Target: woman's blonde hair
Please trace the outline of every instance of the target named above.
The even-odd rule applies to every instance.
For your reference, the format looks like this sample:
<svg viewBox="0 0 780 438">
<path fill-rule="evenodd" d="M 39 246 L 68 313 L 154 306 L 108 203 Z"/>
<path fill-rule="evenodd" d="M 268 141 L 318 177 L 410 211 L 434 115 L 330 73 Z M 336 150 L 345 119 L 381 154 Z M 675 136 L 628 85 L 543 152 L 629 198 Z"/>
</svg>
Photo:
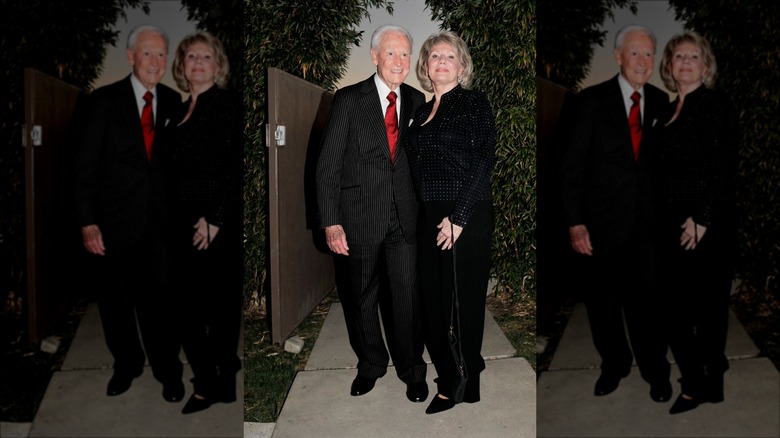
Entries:
<svg viewBox="0 0 780 438">
<path fill-rule="evenodd" d="M 422 45 L 417 63 L 416 74 L 421 87 L 428 92 L 434 92 L 433 85 L 428 75 L 427 68 L 427 64 L 430 52 L 434 46 L 440 43 L 445 43 L 452 46 L 460 63 L 463 68 L 463 73 L 459 76 L 458 81 L 463 88 L 469 88 L 472 82 L 473 68 L 472 60 L 465 42 L 455 32 L 449 31 L 444 31 L 437 34 L 430 35 Z"/>
<path fill-rule="evenodd" d="M 189 85 L 184 73 L 184 62 L 187 51 L 192 44 L 197 43 L 203 43 L 210 47 L 214 54 L 217 68 L 215 75 L 215 84 L 220 88 L 224 88 L 227 83 L 229 75 L 229 63 L 223 46 L 219 39 L 209 32 L 205 31 L 199 31 L 188 35 L 180 42 L 176 51 L 172 69 L 173 75 L 178 88 L 185 92 L 189 92 Z"/>
<path fill-rule="evenodd" d="M 662 60 L 659 68 L 661 77 L 666 88 L 673 92 L 678 92 L 677 87 L 672 74 L 672 62 L 675 51 L 680 44 L 685 43 L 690 43 L 696 46 L 702 54 L 702 59 L 704 67 L 702 82 L 705 87 L 710 88 L 714 86 L 717 70 L 717 66 L 714 54 L 708 41 L 703 37 L 697 33 L 692 31 L 686 31 L 673 36 L 666 45 L 663 54 Z"/>
</svg>

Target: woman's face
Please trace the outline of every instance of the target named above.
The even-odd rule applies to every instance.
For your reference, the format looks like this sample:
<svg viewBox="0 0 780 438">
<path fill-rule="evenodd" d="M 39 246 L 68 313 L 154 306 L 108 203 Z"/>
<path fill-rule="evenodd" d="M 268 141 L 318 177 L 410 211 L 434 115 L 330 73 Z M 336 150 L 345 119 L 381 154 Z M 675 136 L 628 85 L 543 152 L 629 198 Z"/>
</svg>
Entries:
<svg viewBox="0 0 780 438">
<path fill-rule="evenodd" d="M 463 67 L 460 63 L 456 52 L 452 45 L 447 43 L 438 43 L 432 47 L 429 53 L 427 63 L 427 71 L 430 79 L 436 88 L 446 88 L 448 85 L 454 87 L 457 83 L 458 76 L 463 73 Z"/>
<path fill-rule="evenodd" d="M 195 42 L 188 47 L 185 53 L 184 60 L 184 71 L 185 77 L 190 85 L 199 86 L 213 84 L 218 69 L 216 63 L 214 52 L 206 43 L 200 42 Z"/>
<path fill-rule="evenodd" d="M 683 86 L 700 84 L 705 70 L 703 58 L 701 51 L 695 44 L 688 42 L 679 43 L 673 52 L 671 63 L 672 76 L 677 84 Z"/>
</svg>

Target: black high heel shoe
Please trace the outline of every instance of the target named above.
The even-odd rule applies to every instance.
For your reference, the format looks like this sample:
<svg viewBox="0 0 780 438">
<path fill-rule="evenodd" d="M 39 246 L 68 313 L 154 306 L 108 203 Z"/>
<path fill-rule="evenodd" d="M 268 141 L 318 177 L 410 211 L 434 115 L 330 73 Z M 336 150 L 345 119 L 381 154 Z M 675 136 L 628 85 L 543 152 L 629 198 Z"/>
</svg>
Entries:
<svg viewBox="0 0 780 438">
<path fill-rule="evenodd" d="M 424 413 L 429 414 L 433 414 L 447 410 L 451 409 L 455 404 L 452 399 L 442 399 L 438 394 L 433 397 L 431 402 Z"/>
<path fill-rule="evenodd" d="M 195 393 L 189 399 L 185 405 L 182 410 L 182 414 L 188 414 L 198 412 L 206 409 L 210 407 L 213 403 L 213 401 L 206 398 L 197 398 Z"/>
<path fill-rule="evenodd" d="M 700 401 L 694 398 L 685 398 L 684 394 L 680 394 L 677 398 L 672 406 L 669 411 L 670 414 L 676 414 L 692 410 L 699 406 Z"/>
</svg>

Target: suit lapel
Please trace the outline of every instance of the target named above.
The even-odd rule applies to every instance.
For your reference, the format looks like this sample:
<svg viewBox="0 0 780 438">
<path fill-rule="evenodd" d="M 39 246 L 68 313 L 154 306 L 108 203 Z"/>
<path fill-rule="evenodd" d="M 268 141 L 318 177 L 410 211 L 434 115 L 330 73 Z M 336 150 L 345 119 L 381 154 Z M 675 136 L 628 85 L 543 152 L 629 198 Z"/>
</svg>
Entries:
<svg viewBox="0 0 780 438">
<path fill-rule="evenodd" d="M 658 121 L 659 117 L 662 117 L 663 105 L 662 101 L 655 98 L 655 93 L 650 92 L 647 86 L 645 88 L 645 114 L 642 121 L 643 129 L 643 133 L 655 127 Z"/>
<path fill-rule="evenodd" d="M 360 101 L 361 109 L 368 119 L 367 127 L 376 138 L 375 144 L 380 145 L 385 156 L 390 160 L 389 146 L 384 121 L 384 115 L 382 112 L 382 107 L 374 79 L 372 75 L 368 80 L 364 81 L 360 91 L 364 94 Z"/>
<path fill-rule="evenodd" d="M 121 101 L 123 102 L 122 107 L 123 114 L 121 116 L 124 120 L 128 135 L 128 138 L 131 138 L 135 146 L 136 152 L 146 160 L 146 153 L 143 135 L 143 131 L 140 120 L 137 104 L 130 77 L 129 75 L 125 81 L 122 91 Z"/>
<path fill-rule="evenodd" d="M 399 129 L 398 142 L 400 143 L 410 123 L 411 117 L 413 116 L 412 111 L 413 103 L 411 98 L 411 94 L 405 84 L 402 84 L 399 88 L 401 95 L 401 109 L 399 123 Z"/>
<path fill-rule="evenodd" d="M 167 128 L 176 116 L 177 104 L 181 104 L 181 98 L 178 102 L 171 97 L 178 96 L 178 94 L 165 93 L 159 84 L 157 87 L 157 100 L 158 98 L 157 107 L 158 113 L 156 116 L 155 125 L 155 129 L 158 130 Z"/>
<path fill-rule="evenodd" d="M 620 139 L 624 150 L 633 160 L 634 156 L 630 130 L 628 124 L 628 117 L 626 113 L 625 105 L 617 76 L 615 76 L 609 88 L 608 103 L 608 109 L 610 113 L 610 117 L 614 122 L 614 126 L 619 129 Z"/>
</svg>

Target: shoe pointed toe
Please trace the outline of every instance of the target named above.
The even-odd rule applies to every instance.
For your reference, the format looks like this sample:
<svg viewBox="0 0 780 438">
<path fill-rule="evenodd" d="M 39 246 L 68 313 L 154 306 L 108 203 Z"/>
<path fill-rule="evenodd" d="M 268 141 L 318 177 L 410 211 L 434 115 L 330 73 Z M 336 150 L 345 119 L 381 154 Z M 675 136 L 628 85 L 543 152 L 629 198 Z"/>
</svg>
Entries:
<svg viewBox="0 0 780 438">
<path fill-rule="evenodd" d="M 433 414 L 448 410 L 454 407 L 455 403 L 452 399 L 442 399 L 438 394 L 433 397 L 431 402 L 424 412 L 427 414 Z"/>
<path fill-rule="evenodd" d="M 694 409 L 699 406 L 700 402 L 694 398 L 685 398 L 681 393 L 675 401 L 669 411 L 670 414 L 677 414 L 689 411 Z"/>
<path fill-rule="evenodd" d="M 182 410 L 182 414 L 189 414 L 201 411 L 206 409 L 210 407 L 213 403 L 212 401 L 206 398 L 198 398 L 194 393 L 188 400 Z"/>
</svg>

